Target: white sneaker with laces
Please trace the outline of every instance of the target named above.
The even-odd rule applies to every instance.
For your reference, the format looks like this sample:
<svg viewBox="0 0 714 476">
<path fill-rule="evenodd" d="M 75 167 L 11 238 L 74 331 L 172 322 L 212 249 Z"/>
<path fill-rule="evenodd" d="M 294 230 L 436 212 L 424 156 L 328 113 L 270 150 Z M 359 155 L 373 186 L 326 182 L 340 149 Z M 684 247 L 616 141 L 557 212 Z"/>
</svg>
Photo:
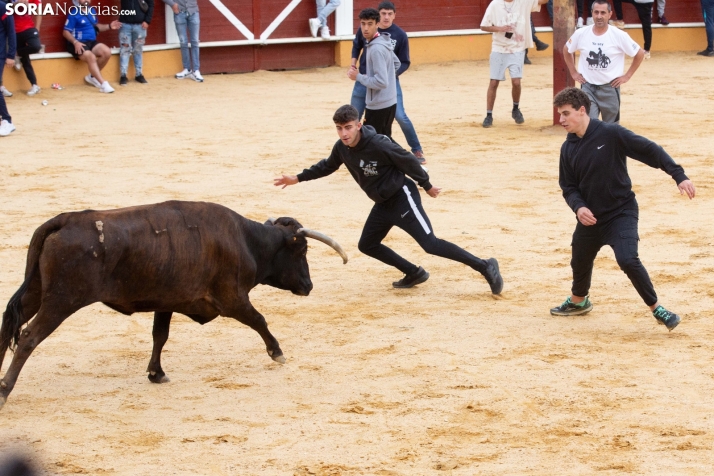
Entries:
<svg viewBox="0 0 714 476">
<path fill-rule="evenodd" d="M 203 82 L 204 80 L 199 70 L 197 70 L 192 73 L 192 77 L 195 81 L 199 82 Z"/>
<path fill-rule="evenodd" d="M 88 74 L 88 75 L 84 77 L 84 81 L 88 84 L 95 87 L 100 88 L 101 88 L 102 84 L 95 78 L 90 74 Z"/>
<path fill-rule="evenodd" d="M 13 93 L 8 90 L 7 89 L 5 86 L 0 86 L 0 91 L 4 97 L 12 97 L 13 95 Z"/>
<path fill-rule="evenodd" d="M 99 89 L 100 93 L 112 93 L 115 91 L 113 87 L 112 88 L 108 81 L 104 81 L 101 85 Z"/>
<path fill-rule="evenodd" d="M 41 88 L 37 85 L 32 85 L 31 89 L 27 92 L 28 97 L 29 96 L 33 96 L 40 92 L 41 90 Z"/>
<path fill-rule="evenodd" d="M 329 27 L 325 26 L 324 25 L 321 29 L 321 38 L 324 39 L 330 39 L 330 34 Z"/>
<path fill-rule="evenodd" d="M 645 50 L 644 57 L 645 60 L 647 60 L 651 58 L 651 56 L 650 51 Z"/>
<path fill-rule="evenodd" d="M 584 24 L 582 17 L 578 17 L 576 28 L 581 28 L 585 25 Z"/>
<path fill-rule="evenodd" d="M 183 69 L 183 70 L 175 75 L 175 78 L 178 79 L 184 79 L 190 76 L 192 72 L 186 69 Z"/>
<path fill-rule="evenodd" d="M 320 28 L 321 24 L 319 18 L 313 18 L 309 19 L 309 26 L 312 37 L 316 38 L 317 37 L 318 29 Z"/>
<path fill-rule="evenodd" d="M 0 123 L 0 136 L 7 136 L 11 133 L 16 129 L 14 125 L 6 120 L 2 120 Z"/>
<path fill-rule="evenodd" d="M 22 65 L 21 60 L 19 56 L 16 56 L 15 59 L 14 69 L 17 71 L 19 71 L 22 69 Z"/>
<path fill-rule="evenodd" d="M 592 17 L 588 17 L 586 22 L 586 26 L 587 25 L 589 26 L 594 24 L 594 21 Z"/>
</svg>

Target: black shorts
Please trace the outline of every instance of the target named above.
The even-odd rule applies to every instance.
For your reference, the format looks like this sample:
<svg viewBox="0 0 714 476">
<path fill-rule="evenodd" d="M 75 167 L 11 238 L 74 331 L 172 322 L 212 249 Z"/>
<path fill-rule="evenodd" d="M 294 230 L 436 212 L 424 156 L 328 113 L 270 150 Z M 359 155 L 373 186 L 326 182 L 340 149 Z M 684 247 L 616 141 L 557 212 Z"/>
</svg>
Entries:
<svg viewBox="0 0 714 476">
<path fill-rule="evenodd" d="M 66 41 L 66 51 L 73 55 L 75 60 L 79 60 L 80 56 L 76 54 L 75 47 L 73 43 Z M 91 51 L 98 43 L 96 40 L 86 41 L 87 40 L 79 42 L 85 45 L 85 50 Z"/>
</svg>

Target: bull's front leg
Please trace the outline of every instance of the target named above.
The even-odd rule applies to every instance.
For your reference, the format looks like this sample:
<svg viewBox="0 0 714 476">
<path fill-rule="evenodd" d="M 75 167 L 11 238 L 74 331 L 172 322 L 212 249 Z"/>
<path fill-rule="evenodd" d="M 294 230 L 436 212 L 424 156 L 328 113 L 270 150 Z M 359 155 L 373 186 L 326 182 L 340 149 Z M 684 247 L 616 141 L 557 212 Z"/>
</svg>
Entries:
<svg viewBox="0 0 714 476">
<path fill-rule="evenodd" d="M 232 312 L 227 317 L 233 318 L 255 330 L 263 339 L 265 343 L 268 355 L 275 361 L 281 364 L 285 364 L 286 360 L 276 338 L 270 332 L 264 317 L 254 308 L 250 302 L 246 298 L 246 301 L 240 305 Z"/>
<path fill-rule="evenodd" d="M 167 383 L 169 379 L 162 369 L 160 361 L 162 350 L 169 337 L 169 331 L 172 312 L 155 312 L 152 334 L 153 338 L 153 349 L 151 358 L 147 370 L 149 372 L 148 379 L 154 383 Z"/>
</svg>

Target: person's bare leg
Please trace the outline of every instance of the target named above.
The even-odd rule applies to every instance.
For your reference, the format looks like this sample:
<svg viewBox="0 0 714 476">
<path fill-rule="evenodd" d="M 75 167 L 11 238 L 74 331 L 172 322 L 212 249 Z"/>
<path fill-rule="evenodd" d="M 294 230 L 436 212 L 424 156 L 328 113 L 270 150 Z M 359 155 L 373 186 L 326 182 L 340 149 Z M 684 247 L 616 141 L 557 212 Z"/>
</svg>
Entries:
<svg viewBox="0 0 714 476">
<path fill-rule="evenodd" d="M 93 77 L 101 83 L 105 82 L 101 75 L 99 66 L 97 58 L 93 52 L 85 50 L 85 51 L 80 58 L 83 61 L 87 64 L 89 72 Z"/>
<path fill-rule="evenodd" d="M 111 57 L 111 51 L 109 47 L 104 44 L 100 43 L 94 46 L 92 51 L 96 56 L 99 69 L 102 70 L 107 64 Z"/>
<path fill-rule="evenodd" d="M 513 79 L 512 80 L 512 98 L 514 103 L 518 103 L 520 102 L 521 90 L 521 79 L 519 78 L 515 78 Z"/>
<path fill-rule="evenodd" d="M 487 95 L 487 110 L 492 111 L 495 104 L 496 95 L 498 86 L 500 81 L 491 79 L 489 85 Z"/>
</svg>

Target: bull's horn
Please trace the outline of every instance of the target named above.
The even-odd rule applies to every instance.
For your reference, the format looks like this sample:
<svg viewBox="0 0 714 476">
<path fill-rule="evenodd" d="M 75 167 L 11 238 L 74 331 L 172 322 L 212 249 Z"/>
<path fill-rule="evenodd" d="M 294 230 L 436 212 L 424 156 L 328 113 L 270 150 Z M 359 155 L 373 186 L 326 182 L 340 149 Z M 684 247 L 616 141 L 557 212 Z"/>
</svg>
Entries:
<svg viewBox="0 0 714 476">
<path fill-rule="evenodd" d="M 323 233 L 308 229 L 304 228 L 297 229 L 297 233 L 301 234 L 307 237 L 315 239 L 322 242 L 326 244 L 332 248 L 339 253 L 343 260 L 343 264 L 346 264 L 348 262 L 348 258 L 346 254 L 340 245 L 333 239 Z"/>
<path fill-rule="evenodd" d="M 277 219 L 270 217 L 266 220 L 268 221 L 272 224 L 274 225 L 277 220 Z"/>
</svg>

